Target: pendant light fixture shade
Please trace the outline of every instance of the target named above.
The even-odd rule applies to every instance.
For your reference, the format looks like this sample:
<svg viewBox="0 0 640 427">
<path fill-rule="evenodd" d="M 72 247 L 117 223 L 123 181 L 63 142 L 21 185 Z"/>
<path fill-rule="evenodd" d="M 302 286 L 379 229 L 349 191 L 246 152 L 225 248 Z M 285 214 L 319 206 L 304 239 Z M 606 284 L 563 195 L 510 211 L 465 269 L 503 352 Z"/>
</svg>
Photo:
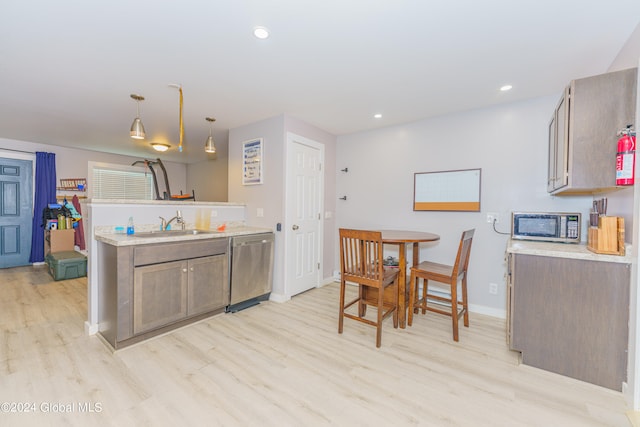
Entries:
<svg viewBox="0 0 640 427">
<path fill-rule="evenodd" d="M 139 102 L 144 100 L 144 97 L 136 94 L 131 94 L 130 97 L 136 101 L 137 109 L 137 113 L 136 117 L 133 122 L 131 127 L 130 134 L 131 138 L 136 139 L 144 139 L 146 135 L 145 132 L 144 127 L 139 116 Z"/>
<path fill-rule="evenodd" d="M 216 153 L 216 149 L 214 141 L 212 134 L 212 124 L 215 120 L 215 118 L 207 117 L 206 116 L 206 120 L 210 123 L 210 132 L 205 144 L 205 152 L 213 154 L 214 153 Z"/>
</svg>

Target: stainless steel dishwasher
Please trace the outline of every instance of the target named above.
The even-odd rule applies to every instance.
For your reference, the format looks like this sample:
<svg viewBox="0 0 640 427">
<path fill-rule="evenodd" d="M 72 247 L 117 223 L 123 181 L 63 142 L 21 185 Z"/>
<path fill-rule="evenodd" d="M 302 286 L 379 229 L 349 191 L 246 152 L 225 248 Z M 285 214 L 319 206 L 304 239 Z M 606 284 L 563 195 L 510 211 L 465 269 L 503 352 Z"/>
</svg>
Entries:
<svg viewBox="0 0 640 427">
<path fill-rule="evenodd" d="M 272 290 L 273 277 L 274 233 L 261 233 L 234 237 L 230 239 L 229 261 L 230 275 L 230 302 L 226 312 L 235 312 L 257 304 L 261 301 L 267 300 Z"/>
</svg>

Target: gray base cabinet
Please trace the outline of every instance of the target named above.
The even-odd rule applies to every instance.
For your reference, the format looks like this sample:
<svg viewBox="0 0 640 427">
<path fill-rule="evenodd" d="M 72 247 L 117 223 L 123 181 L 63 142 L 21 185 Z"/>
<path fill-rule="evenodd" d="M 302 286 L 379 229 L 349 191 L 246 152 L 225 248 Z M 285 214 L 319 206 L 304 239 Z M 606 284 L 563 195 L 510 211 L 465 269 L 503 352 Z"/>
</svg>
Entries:
<svg viewBox="0 0 640 427">
<path fill-rule="evenodd" d="M 181 320 L 187 316 L 187 261 L 166 263 L 140 267 L 135 268 L 133 290 L 133 334 L 139 334 Z"/>
<path fill-rule="evenodd" d="M 99 241 L 98 255 L 101 265 L 99 277 L 100 304 L 99 309 L 100 334 L 113 348 L 117 349 L 167 331 L 224 311 L 229 302 L 228 257 L 228 238 L 218 238 L 186 242 L 143 244 L 132 246 L 113 246 Z"/>
<path fill-rule="evenodd" d="M 511 253 L 509 257 L 508 284 L 508 338 L 511 349 L 522 352 L 522 363 L 620 391 L 627 377 L 630 264 L 516 254 Z"/>
<path fill-rule="evenodd" d="M 227 269 L 228 258 L 226 254 L 190 260 L 188 264 L 187 309 L 187 315 L 192 316 L 211 311 L 226 306 L 229 302 L 229 293 L 227 273 Z M 211 286 L 211 278 L 224 278 L 224 286 Z"/>
</svg>

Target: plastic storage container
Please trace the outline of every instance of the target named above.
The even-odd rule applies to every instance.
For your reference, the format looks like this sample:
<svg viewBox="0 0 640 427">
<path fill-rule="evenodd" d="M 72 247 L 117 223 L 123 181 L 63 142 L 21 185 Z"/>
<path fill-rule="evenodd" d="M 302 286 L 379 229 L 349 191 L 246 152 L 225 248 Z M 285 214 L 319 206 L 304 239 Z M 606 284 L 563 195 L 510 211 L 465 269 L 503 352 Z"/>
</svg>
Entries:
<svg viewBox="0 0 640 427">
<path fill-rule="evenodd" d="M 46 256 L 45 260 L 49 268 L 49 272 L 56 281 L 76 278 L 86 276 L 87 272 L 87 259 L 85 255 L 75 251 L 67 251 L 63 252 L 50 253 Z"/>
</svg>

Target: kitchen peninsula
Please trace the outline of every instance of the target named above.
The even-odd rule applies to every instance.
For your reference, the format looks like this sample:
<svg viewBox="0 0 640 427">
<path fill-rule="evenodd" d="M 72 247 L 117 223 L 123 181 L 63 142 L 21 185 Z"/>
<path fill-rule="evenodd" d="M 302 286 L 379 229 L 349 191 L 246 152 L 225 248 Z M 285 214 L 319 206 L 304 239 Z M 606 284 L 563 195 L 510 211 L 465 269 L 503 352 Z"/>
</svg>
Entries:
<svg viewBox="0 0 640 427">
<path fill-rule="evenodd" d="M 112 347 L 118 347 L 113 334 L 122 329 L 123 324 L 113 325 L 122 320 L 114 316 L 114 307 L 108 315 L 106 298 L 113 298 L 115 290 L 107 291 L 99 285 L 105 277 L 114 286 L 129 286 L 132 282 L 135 264 L 133 254 L 137 252 L 137 262 L 147 265 L 177 262 L 187 262 L 191 259 L 208 259 L 204 267 L 196 267 L 195 260 L 185 268 L 199 270 L 205 275 L 217 275 L 217 283 L 227 283 L 227 257 L 228 239 L 233 236 L 269 232 L 273 230 L 245 226 L 246 213 L 244 204 L 188 201 L 154 201 L 94 200 L 89 201 L 86 229 L 89 233 L 88 300 L 88 320 L 85 328 L 90 335 L 104 330 Z M 128 311 L 128 332 L 120 336 L 124 340 L 162 327 L 161 322 L 181 321 L 188 318 L 195 319 L 191 314 L 203 317 L 217 313 L 225 307 L 220 301 L 198 308 L 198 288 L 193 285 L 190 289 L 187 284 L 178 294 L 189 290 L 195 292 L 188 314 L 184 319 L 163 320 L 157 319 L 149 323 L 139 322 L 135 326 L 132 311 Z M 206 233 L 149 233 L 161 229 L 162 221 L 160 217 L 167 219 L 177 215 L 179 210 L 187 231 L 196 229 L 196 223 L 202 228 L 202 222 L 209 223 Z M 131 216 L 137 235 L 116 234 L 116 229 L 125 226 Z M 219 287 L 216 298 L 224 298 L 225 287 Z M 196 285 L 199 280 L 196 276 L 191 283 Z M 133 305 L 133 297 L 125 303 Z M 133 287 L 127 290 L 132 297 Z M 119 300 L 116 306 L 126 302 Z M 116 266 L 109 263 L 115 260 Z"/>
<path fill-rule="evenodd" d="M 507 329 L 510 349 L 520 351 L 522 363 L 619 391 L 627 380 L 627 362 L 630 276 L 632 260 L 630 256 L 600 255 L 587 250 L 586 245 L 521 241 L 510 240 L 507 249 L 508 264 L 507 271 Z M 628 247 L 626 253 L 632 253 Z"/>
</svg>

